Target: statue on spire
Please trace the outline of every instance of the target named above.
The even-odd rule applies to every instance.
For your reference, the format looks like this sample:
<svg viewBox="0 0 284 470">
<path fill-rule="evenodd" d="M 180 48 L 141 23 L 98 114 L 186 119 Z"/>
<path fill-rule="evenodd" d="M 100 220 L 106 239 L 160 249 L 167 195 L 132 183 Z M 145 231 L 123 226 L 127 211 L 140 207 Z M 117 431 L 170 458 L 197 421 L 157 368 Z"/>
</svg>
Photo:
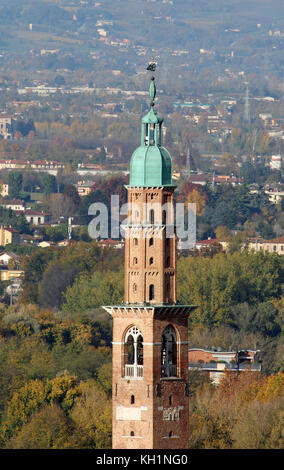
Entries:
<svg viewBox="0 0 284 470">
<path fill-rule="evenodd" d="M 155 59 L 153 57 L 151 62 L 149 62 L 147 69 L 148 70 L 154 72 L 155 72 L 157 63 L 153 60 Z"/>
</svg>

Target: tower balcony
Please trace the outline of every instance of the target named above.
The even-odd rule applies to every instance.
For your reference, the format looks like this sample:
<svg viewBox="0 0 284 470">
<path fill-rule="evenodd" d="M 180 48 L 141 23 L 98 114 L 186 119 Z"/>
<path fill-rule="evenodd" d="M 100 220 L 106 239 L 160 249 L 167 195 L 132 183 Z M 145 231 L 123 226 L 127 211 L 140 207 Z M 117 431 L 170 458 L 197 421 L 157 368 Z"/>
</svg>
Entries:
<svg viewBox="0 0 284 470">
<path fill-rule="evenodd" d="M 131 364 L 125 364 L 125 378 L 142 378 L 143 376 L 143 365 Z"/>
<path fill-rule="evenodd" d="M 177 377 L 177 365 L 175 364 L 163 364 L 162 366 L 161 375 L 164 379 L 166 377 L 168 378 Z"/>
</svg>

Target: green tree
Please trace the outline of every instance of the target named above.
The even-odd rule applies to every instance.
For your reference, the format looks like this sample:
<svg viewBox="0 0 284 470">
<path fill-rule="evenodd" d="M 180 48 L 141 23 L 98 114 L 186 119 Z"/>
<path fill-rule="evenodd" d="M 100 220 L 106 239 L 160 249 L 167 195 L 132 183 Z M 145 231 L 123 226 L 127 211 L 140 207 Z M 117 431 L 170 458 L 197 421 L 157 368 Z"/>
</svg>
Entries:
<svg viewBox="0 0 284 470">
<path fill-rule="evenodd" d="M 69 263 L 65 264 L 56 261 L 51 263 L 45 271 L 41 282 L 39 288 L 39 302 L 42 306 L 47 307 L 54 307 L 59 308 L 63 300 L 63 295 L 67 287 L 71 285 L 79 271 L 79 268 L 75 265 Z"/>
<path fill-rule="evenodd" d="M 45 405 L 33 414 L 29 422 L 23 425 L 19 432 L 6 444 L 6 448 L 15 449 L 58 449 L 65 448 L 73 430 L 71 422 L 66 416 L 62 409 L 57 404 L 53 404 L 49 405 Z"/>
<path fill-rule="evenodd" d="M 56 193 L 57 189 L 57 186 L 56 177 L 53 175 L 47 173 L 43 176 L 42 181 L 42 183 L 43 191 L 45 195 L 48 195 L 52 193 Z"/>
<path fill-rule="evenodd" d="M 11 171 L 13 172 L 9 172 L 8 177 L 9 192 L 9 196 L 12 200 L 18 197 L 22 189 L 23 176 L 22 173 Z"/>
<path fill-rule="evenodd" d="M 62 307 L 63 311 L 68 312 L 75 312 L 86 311 L 102 305 L 107 305 L 121 303 L 123 296 L 124 283 L 122 270 L 117 273 L 109 271 L 103 273 L 99 272 L 94 273 L 91 278 L 83 275 L 76 279 L 73 285 L 66 290 L 65 298 L 65 302 Z"/>
</svg>

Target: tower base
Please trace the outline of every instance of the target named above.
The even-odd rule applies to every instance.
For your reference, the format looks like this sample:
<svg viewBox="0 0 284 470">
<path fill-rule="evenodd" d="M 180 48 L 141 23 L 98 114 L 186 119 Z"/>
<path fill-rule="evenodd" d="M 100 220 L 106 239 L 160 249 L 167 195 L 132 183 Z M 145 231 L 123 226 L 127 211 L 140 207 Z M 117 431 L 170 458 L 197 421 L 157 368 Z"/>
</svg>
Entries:
<svg viewBox="0 0 284 470">
<path fill-rule="evenodd" d="M 106 306 L 102 307 L 113 316 L 113 375 L 112 392 L 113 414 L 113 449 L 188 449 L 189 435 L 188 360 L 188 315 L 197 306 L 189 305 L 132 305 Z M 143 361 L 130 361 L 128 340 L 129 331 L 136 331 L 141 339 Z M 176 354 L 171 363 L 163 363 L 165 331 L 175 331 L 175 342 Z"/>
</svg>

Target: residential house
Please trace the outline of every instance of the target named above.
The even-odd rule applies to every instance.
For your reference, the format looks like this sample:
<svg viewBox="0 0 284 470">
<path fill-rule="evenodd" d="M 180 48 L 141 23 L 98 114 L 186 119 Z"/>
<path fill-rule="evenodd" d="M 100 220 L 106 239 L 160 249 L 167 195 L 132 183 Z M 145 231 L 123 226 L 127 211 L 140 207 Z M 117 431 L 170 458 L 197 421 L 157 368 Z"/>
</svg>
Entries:
<svg viewBox="0 0 284 470">
<path fill-rule="evenodd" d="M 95 184 L 94 182 L 85 182 L 81 181 L 83 182 L 78 182 L 75 186 L 80 197 L 81 196 L 85 196 L 87 195 L 94 190 Z"/>
<path fill-rule="evenodd" d="M 99 241 L 98 244 L 101 248 L 111 247 L 115 249 L 122 249 L 124 246 L 124 240 L 123 240 L 104 239 L 103 239 Z"/>
<path fill-rule="evenodd" d="M 9 160 L 1 159 L 0 162 L 0 169 L 23 169 L 27 167 L 28 163 L 27 161 L 23 160 Z"/>
<path fill-rule="evenodd" d="M 51 218 L 51 215 L 48 213 L 28 209 L 23 212 L 28 223 L 30 223 L 34 225 L 42 225 L 47 223 L 50 222 Z"/>
<path fill-rule="evenodd" d="M 237 372 L 247 371 L 256 372 L 260 372 L 262 368 L 261 363 L 258 359 L 259 350 L 253 350 L 245 349 L 233 351 L 222 351 L 222 348 L 208 350 L 201 348 L 190 348 L 188 351 L 188 356 L 189 370 L 200 370 L 206 373 L 215 385 L 218 385 L 226 370 Z"/>
<path fill-rule="evenodd" d="M 265 190 L 265 192 L 268 196 L 269 197 L 269 201 L 274 204 L 278 204 L 284 196 L 284 191 L 271 191 Z"/>
<path fill-rule="evenodd" d="M 261 238 L 250 239 L 248 243 L 248 250 L 257 252 L 261 251 L 265 251 L 269 253 L 276 253 L 279 255 L 284 255 L 284 236 L 270 240 L 266 240 Z"/>
<path fill-rule="evenodd" d="M 215 238 L 207 238 L 209 239 L 198 241 L 196 241 L 195 248 L 199 250 L 206 249 L 204 248 L 210 249 L 208 250 L 215 248 L 213 247 L 218 247 L 218 246 L 224 250 L 226 250 L 228 246 L 228 242 L 226 241 L 222 241 Z"/>
<path fill-rule="evenodd" d="M 24 271 L 22 270 L 4 269 L 0 269 L 0 277 L 1 281 L 11 281 L 17 279 L 17 280 L 22 278 L 24 274 Z"/>
<path fill-rule="evenodd" d="M 0 204 L 3 207 L 7 209 L 10 209 L 17 212 L 24 212 L 25 210 L 25 202 L 21 200 L 3 200 Z"/>
<path fill-rule="evenodd" d="M 206 185 L 208 183 L 213 185 L 214 184 L 229 183 L 233 185 L 233 186 L 242 184 L 243 180 L 240 178 L 233 176 L 225 175 L 203 174 L 191 174 L 189 178 L 188 177 L 188 181 L 194 184 Z"/>
<path fill-rule="evenodd" d="M 61 162 L 56 161 L 40 160 L 37 160 L 30 162 L 30 167 L 34 169 L 43 170 L 56 169 L 63 169 L 65 168 L 65 164 Z"/>
<path fill-rule="evenodd" d="M 0 134 L 4 139 L 9 140 L 13 139 L 15 132 L 15 126 L 16 122 L 12 117 L 12 116 L 2 114 L 1 116 L 0 114 Z"/>
<path fill-rule="evenodd" d="M 20 237 L 20 243 L 26 245 L 38 245 L 39 242 L 43 240 L 42 239 L 43 237 L 39 235 L 34 235 L 34 236 L 27 234 L 21 234 Z"/>
<path fill-rule="evenodd" d="M 57 245 L 54 242 L 50 241 L 42 241 L 38 243 L 38 246 L 42 248 L 54 246 Z"/>
<path fill-rule="evenodd" d="M 1 224 L 0 231 L 0 246 L 6 246 L 7 244 L 18 243 L 20 242 L 20 237 L 19 232 L 11 227 L 5 227 L 2 225 Z"/>
<path fill-rule="evenodd" d="M 1 253 L 0 254 L 0 267 L 9 265 L 9 262 L 13 261 L 16 264 L 14 265 L 19 265 L 21 261 L 21 257 L 12 252 L 9 252 L 5 251 Z"/>
<path fill-rule="evenodd" d="M 4 197 L 8 196 L 9 192 L 9 187 L 8 183 L 0 182 L 0 194 L 3 198 Z"/>
<path fill-rule="evenodd" d="M 280 155 L 275 155 L 271 156 L 270 162 L 269 164 L 271 169 L 274 170 L 281 170 L 282 160 L 282 156 Z"/>
</svg>

